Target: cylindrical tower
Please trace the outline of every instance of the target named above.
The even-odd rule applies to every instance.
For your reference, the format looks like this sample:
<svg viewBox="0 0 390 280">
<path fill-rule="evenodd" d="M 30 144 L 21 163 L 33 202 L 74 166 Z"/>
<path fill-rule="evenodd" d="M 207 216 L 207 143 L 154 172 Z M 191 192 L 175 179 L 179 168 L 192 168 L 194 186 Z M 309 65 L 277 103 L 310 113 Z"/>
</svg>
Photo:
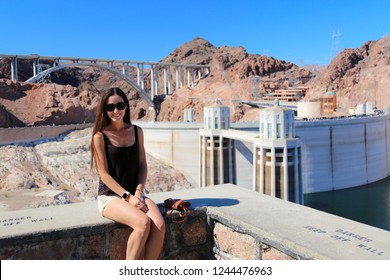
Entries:
<svg viewBox="0 0 390 280">
<path fill-rule="evenodd" d="M 253 187 L 254 191 L 280 198 L 286 200 L 298 203 L 303 204 L 303 198 L 300 161 L 301 153 L 300 142 L 298 138 L 295 138 L 294 115 L 294 111 L 282 108 L 276 103 L 274 107 L 261 110 L 260 115 L 260 138 L 254 141 Z"/>
<path fill-rule="evenodd" d="M 235 150 L 235 145 L 234 140 L 227 138 L 223 138 L 222 134 L 222 130 L 226 130 L 230 128 L 230 114 L 229 107 L 222 106 L 221 102 L 216 102 L 213 106 L 204 108 L 204 129 L 200 129 L 200 178 L 199 182 L 201 187 L 216 185 L 226 183 L 236 183 Z"/>
</svg>

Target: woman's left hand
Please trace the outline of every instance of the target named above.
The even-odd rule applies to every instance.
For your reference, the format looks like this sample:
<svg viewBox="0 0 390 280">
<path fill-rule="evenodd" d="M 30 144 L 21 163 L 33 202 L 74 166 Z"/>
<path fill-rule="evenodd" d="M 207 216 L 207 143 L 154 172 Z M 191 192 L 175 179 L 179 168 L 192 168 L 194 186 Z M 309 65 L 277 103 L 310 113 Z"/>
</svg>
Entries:
<svg viewBox="0 0 390 280">
<path fill-rule="evenodd" d="M 140 184 L 141 185 L 138 185 L 135 193 L 134 196 L 138 198 L 140 202 L 146 206 L 147 209 L 147 204 L 145 202 L 145 196 L 143 192 L 143 188 L 141 187 L 144 187 Z"/>
<path fill-rule="evenodd" d="M 145 213 L 149 211 L 148 207 L 143 198 L 140 198 L 135 195 L 131 195 L 129 201 L 128 199 L 128 203 L 132 205 Z"/>
<path fill-rule="evenodd" d="M 145 196 L 143 194 L 139 195 L 140 194 L 135 194 L 136 197 L 140 199 L 139 200 L 143 203 L 145 203 Z"/>
</svg>

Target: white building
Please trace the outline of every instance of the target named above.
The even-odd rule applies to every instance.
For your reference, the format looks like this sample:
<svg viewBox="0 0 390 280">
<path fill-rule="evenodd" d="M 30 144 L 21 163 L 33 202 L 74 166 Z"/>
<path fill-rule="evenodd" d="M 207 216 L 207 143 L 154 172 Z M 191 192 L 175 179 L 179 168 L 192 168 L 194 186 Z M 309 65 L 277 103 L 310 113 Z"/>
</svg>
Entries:
<svg viewBox="0 0 390 280">
<path fill-rule="evenodd" d="M 229 107 L 223 106 L 218 100 L 213 106 L 204 108 L 204 129 L 200 131 L 200 187 L 216 185 L 226 183 L 236 183 L 236 170 L 235 166 L 236 162 L 235 157 L 235 149 L 234 140 L 222 137 L 222 130 L 228 130 L 230 127 L 230 112 Z"/>
<path fill-rule="evenodd" d="M 260 137 L 254 141 L 253 166 L 253 187 L 254 191 L 266 194 L 286 200 L 292 201 L 303 204 L 303 197 L 301 177 L 300 156 L 300 143 L 299 139 L 295 138 L 294 117 L 294 111 L 279 107 L 277 102 L 275 107 L 264 109 L 260 111 Z"/>
</svg>

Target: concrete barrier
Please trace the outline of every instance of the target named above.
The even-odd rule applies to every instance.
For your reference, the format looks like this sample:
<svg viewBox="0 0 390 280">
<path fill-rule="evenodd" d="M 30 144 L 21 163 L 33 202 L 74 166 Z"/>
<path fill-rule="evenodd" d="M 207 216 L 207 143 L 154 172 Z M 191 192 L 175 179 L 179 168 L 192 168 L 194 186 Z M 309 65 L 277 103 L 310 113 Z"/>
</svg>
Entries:
<svg viewBox="0 0 390 280">
<path fill-rule="evenodd" d="M 191 202 L 191 217 L 185 222 L 180 224 L 172 223 L 167 219 L 167 232 L 161 259 L 322 259 L 355 259 L 364 260 L 373 259 L 390 260 L 390 232 L 356 222 L 248 190 L 231 184 L 210 187 L 150 194 L 151 198 L 160 203 L 168 197 L 185 199 Z M 124 259 L 124 249 L 130 229 L 101 217 L 97 210 L 96 202 L 89 202 L 0 213 L 0 259 Z"/>
<path fill-rule="evenodd" d="M 5 145 L 20 144 L 25 143 L 42 140 L 47 141 L 48 139 L 55 138 L 62 134 L 69 132 L 73 130 L 86 128 L 92 126 L 92 124 L 85 123 L 83 124 L 57 125 L 58 126 L 44 126 L 26 127 L 4 128 L 0 128 L 0 145 Z"/>
</svg>

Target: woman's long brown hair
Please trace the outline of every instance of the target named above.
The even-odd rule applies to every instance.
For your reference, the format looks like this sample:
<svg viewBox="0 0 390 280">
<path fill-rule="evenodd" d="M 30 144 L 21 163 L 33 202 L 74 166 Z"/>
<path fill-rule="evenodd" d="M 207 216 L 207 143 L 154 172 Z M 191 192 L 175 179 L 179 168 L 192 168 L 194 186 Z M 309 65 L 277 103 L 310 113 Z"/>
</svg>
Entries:
<svg viewBox="0 0 390 280">
<path fill-rule="evenodd" d="M 130 112 L 129 103 L 128 99 L 126 95 L 120 88 L 115 87 L 109 89 L 102 97 L 101 101 L 98 107 L 92 133 L 90 151 L 91 149 L 91 169 L 93 169 L 95 160 L 95 149 L 94 145 L 93 136 L 98 132 L 103 130 L 110 122 L 110 118 L 109 118 L 105 109 L 105 106 L 108 98 L 114 95 L 120 96 L 126 104 L 125 114 L 123 119 L 125 123 L 131 124 L 131 119 Z"/>
</svg>

